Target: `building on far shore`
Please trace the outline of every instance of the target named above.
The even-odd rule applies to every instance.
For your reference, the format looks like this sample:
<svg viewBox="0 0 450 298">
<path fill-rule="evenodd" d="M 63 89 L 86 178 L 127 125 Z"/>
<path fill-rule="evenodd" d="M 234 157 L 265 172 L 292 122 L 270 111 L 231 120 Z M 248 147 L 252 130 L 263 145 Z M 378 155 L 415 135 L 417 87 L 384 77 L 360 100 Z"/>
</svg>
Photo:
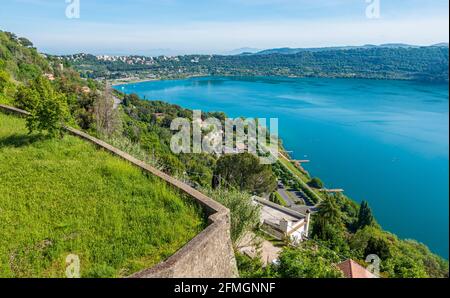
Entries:
<svg viewBox="0 0 450 298">
<path fill-rule="evenodd" d="M 282 240 L 289 239 L 294 244 L 298 244 L 308 237 L 310 222 L 310 214 L 309 212 L 305 215 L 293 210 L 286 208 L 274 203 L 256 196 L 253 197 L 253 202 L 261 207 L 261 216 L 260 221 L 262 230 L 277 239 Z"/>
<path fill-rule="evenodd" d="M 349 259 L 345 261 L 337 265 L 337 266 L 343 273 L 345 278 L 378 278 L 378 277 L 356 262 L 351 259 Z"/>
</svg>

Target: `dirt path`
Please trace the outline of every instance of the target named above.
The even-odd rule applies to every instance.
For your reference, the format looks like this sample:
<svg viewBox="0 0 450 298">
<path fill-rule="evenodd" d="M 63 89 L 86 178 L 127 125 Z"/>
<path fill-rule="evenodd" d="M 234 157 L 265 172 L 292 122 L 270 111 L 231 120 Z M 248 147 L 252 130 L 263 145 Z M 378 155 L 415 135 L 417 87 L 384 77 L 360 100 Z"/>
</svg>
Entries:
<svg viewBox="0 0 450 298">
<path fill-rule="evenodd" d="M 260 255 L 262 261 L 265 266 L 269 264 L 273 263 L 273 261 L 277 260 L 282 249 L 282 248 L 274 246 L 271 242 L 260 237 L 255 235 L 254 233 L 247 233 L 239 243 L 238 248 L 239 252 L 253 258 Z"/>
</svg>

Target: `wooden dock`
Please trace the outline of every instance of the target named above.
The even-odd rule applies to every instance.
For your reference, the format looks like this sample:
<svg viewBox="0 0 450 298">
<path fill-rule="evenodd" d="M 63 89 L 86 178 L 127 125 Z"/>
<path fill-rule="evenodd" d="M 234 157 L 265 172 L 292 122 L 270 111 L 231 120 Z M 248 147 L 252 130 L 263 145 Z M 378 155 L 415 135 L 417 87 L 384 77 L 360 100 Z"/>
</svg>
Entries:
<svg viewBox="0 0 450 298">
<path fill-rule="evenodd" d="M 343 193 L 344 191 L 344 189 L 321 189 L 320 191 L 328 193 Z"/>
</svg>

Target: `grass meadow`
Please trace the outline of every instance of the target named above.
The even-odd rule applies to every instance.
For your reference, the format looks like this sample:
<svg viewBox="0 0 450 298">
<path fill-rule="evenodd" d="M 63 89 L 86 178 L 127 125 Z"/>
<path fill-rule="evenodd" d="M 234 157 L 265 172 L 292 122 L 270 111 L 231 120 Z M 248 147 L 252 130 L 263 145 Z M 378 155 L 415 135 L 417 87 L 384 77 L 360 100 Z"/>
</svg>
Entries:
<svg viewBox="0 0 450 298">
<path fill-rule="evenodd" d="M 145 173 L 125 161 L 111 155 L 78 138 L 68 135 L 58 139 L 50 139 L 34 134 L 29 135 L 25 126 L 25 119 L 0 113 L 0 277 L 65 277 L 67 255 L 72 254 L 78 255 L 80 262 L 81 277 L 125 277 L 142 269 L 151 267 L 172 255 L 203 229 L 206 222 L 200 207 L 163 182 Z"/>
</svg>

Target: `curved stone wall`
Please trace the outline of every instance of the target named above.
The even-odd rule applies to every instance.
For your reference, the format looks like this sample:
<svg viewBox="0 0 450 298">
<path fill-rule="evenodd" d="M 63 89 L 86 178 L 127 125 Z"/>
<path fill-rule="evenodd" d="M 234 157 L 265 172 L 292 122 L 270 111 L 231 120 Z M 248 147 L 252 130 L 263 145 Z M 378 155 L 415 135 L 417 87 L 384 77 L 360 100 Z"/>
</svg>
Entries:
<svg viewBox="0 0 450 298">
<path fill-rule="evenodd" d="M 208 226 L 199 234 L 177 252 L 166 260 L 152 268 L 144 270 L 133 275 L 129 278 L 154 278 L 159 277 L 182 278 L 204 278 L 209 277 L 228 278 L 237 277 L 238 273 L 230 235 L 230 214 L 229 210 L 220 204 L 184 183 L 135 158 L 128 154 L 102 141 L 74 128 L 67 127 L 66 130 L 71 134 L 86 140 L 109 152 L 126 160 L 145 171 L 149 172 L 163 180 L 183 192 L 196 201 L 203 207 L 208 217 Z M 28 116 L 28 112 L 12 107 L 0 105 L 0 110 L 24 116 Z"/>
</svg>

